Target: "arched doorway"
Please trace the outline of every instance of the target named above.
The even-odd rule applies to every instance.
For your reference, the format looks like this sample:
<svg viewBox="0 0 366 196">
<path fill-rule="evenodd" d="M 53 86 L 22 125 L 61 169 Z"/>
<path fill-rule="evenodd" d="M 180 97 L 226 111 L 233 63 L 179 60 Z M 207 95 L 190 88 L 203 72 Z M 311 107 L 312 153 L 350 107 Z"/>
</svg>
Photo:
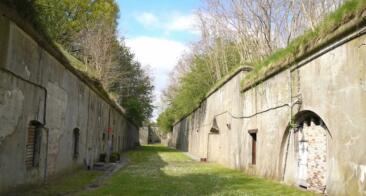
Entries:
<svg viewBox="0 0 366 196">
<path fill-rule="evenodd" d="M 324 192 L 326 188 L 327 167 L 328 145 L 328 138 L 330 138 L 329 132 L 323 120 L 315 113 L 311 111 L 302 111 L 294 116 L 294 124 L 285 133 L 283 138 L 281 154 L 283 162 L 282 166 L 283 176 L 283 180 L 288 180 L 304 188 Z"/>
</svg>

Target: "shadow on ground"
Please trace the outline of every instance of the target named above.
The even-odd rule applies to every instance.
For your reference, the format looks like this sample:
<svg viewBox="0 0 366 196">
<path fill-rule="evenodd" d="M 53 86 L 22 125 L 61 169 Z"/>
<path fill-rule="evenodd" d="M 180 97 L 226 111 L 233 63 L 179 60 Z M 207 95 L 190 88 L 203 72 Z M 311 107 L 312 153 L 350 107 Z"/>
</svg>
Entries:
<svg viewBox="0 0 366 196">
<path fill-rule="evenodd" d="M 210 163 L 202 163 L 194 161 L 181 152 L 162 146 L 153 145 L 151 146 L 143 146 L 133 151 L 127 153 L 130 159 L 130 164 L 125 168 L 118 172 L 100 188 L 94 191 L 81 193 L 81 195 L 313 195 L 312 193 L 304 192 L 292 187 L 285 186 L 279 183 L 265 180 L 243 174 L 244 173 L 234 170 L 225 168 L 216 164 Z"/>
</svg>

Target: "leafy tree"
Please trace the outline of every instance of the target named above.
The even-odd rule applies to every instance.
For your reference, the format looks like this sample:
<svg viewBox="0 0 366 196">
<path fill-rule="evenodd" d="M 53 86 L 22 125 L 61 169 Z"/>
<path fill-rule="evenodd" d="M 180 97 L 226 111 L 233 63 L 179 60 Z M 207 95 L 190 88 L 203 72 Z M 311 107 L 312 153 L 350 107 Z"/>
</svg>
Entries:
<svg viewBox="0 0 366 196">
<path fill-rule="evenodd" d="M 46 27 L 47 34 L 57 42 L 61 44 L 69 50 L 75 42 L 75 36 L 81 31 L 92 26 L 100 26 L 104 24 L 112 27 L 116 30 L 119 9 L 114 0 L 71 0 L 34 0 L 33 2 L 35 7 L 39 14 L 38 19 L 43 26 Z"/>
<path fill-rule="evenodd" d="M 152 80 L 146 70 L 142 69 L 140 63 L 134 60 L 134 56 L 131 52 L 128 47 L 125 46 L 123 42 L 118 46 L 118 50 L 117 59 L 113 65 L 110 71 L 108 85 L 108 90 L 114 94 L 117 98 L 118 102 L 126 109 L 128 115 L 132 117 L 134 121 L 141 125 L 150 118 L 154 109 L 152 103 L 153 95 L 152 97 L 153 89 Z"/>
<path fill-rule="evenodd" d="M 151 117 L 153 109 L 152 102 L 152 95 L 153 87 L 151 78 L 146 70 L 142 69 L 140 63 L 134 60 L 134 56 L 124 44 L 117 39 L 116 33 L 119 8 L 114 0 L 8 0 L 0 0 L 0 1 L 17 10 L 21 16 L 32 23 L 37 29 L 42 31 L 53 41 L 59 44 L 69 52 L 83 62 L 86 66 L 86 71 L 97 77 L 102 83 L 126 110 L 128 117 L 140 125 Z"/>
<path fill-rule="evenodd" d="M 158 118 L 158 124 L 161 129 L 166 132 L 171 131 L 173 123 L 186 114 L 193 111 L 198 105 L 203 98 L 214 85 L 219 80 L 229 72 L 240 65 L 240 56 L 233 43 L 221 39 L 217 39 L 216 45 L 220 45 L 220 47 L 213 47 L 223 49 L 227 55 L 220 59 L 220 63 L 212 64 L 212 53 L 218 52 L 212 50 L 206 51 L 189 56 L 185 56 L 190 60 L 183 60 L 180 62 L 185 62 L 187 67 L 189 67 L 188 71 L 178 74 L 179 79 L 176 84 L 179 86 L 167 88 L 171 91 L 165 92 L 164 98 L 168 101 L 168 105 L 165 111 L 160 114 Z"/>
</svg>

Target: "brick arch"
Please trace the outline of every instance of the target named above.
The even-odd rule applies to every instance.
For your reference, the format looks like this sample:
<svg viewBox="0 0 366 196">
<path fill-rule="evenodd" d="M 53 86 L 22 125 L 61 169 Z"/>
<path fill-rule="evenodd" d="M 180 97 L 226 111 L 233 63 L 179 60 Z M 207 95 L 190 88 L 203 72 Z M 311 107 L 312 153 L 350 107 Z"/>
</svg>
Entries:
<svg viewBox="0 0 366 196">
<path fill-rule="evenodd" d="M 323 127 L 332 139 L 332 135 L 327 126 L 323 118 L 322 118 L 317 114 L 314 112 L 310 110 L 304 110 L 299 112 L 294 116 L 294 123 L 293 121 L 295 127 L 299 127 L 303 126 L 303 123 L 307 122 L 311 119 L 315 119 L 315 124 Z"/>
<path fill-rule="evenodd" d="M 293 121 L 286 129 L 283 135 L 281 144 L 280 157 L 279 172 L 282 176 L 282 180 L 295 184 L 308 189 L 324 192 L 326 188 L 326 183 L 328 163 L 327 164 L 328 156 L 328 141 L 332 136 L 322 118 L 314 112 L 307 110 L 298 112 L 294 117 Z"/>
</svg>

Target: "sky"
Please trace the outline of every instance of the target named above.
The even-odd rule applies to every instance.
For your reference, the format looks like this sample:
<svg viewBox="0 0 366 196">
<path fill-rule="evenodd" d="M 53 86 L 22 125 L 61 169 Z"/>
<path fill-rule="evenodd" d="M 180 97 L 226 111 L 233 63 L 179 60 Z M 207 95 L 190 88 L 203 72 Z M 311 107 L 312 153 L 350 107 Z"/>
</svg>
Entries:
<svg viewBox="0 0 366 196">
<path fill-rule="evenodd" d="M 199 32 L 196 27 L 197 21 L 194 12 L 200 5 L 200 0 L 117 0 L 120 10 L 120 15 L 118 23 L 118 29 L 119 35 L 125 39 L 126 44 L 135 55 L 135 59 L 140 62 L 143 66 L 148 66 L 151 68 L 154 80 L 155 91 L 154 92 L 154 105 L 158 107 L 160 104 L 160 96 L 163 89 L 167 87 L 169 74 L 173 69 L 182 54 L 189 51 L 189 44 L 193 42 L 199 38 Z M 159 109 L 155 109 L 153 116 L 153 120 L 157 119 Z"/>
</svg>

